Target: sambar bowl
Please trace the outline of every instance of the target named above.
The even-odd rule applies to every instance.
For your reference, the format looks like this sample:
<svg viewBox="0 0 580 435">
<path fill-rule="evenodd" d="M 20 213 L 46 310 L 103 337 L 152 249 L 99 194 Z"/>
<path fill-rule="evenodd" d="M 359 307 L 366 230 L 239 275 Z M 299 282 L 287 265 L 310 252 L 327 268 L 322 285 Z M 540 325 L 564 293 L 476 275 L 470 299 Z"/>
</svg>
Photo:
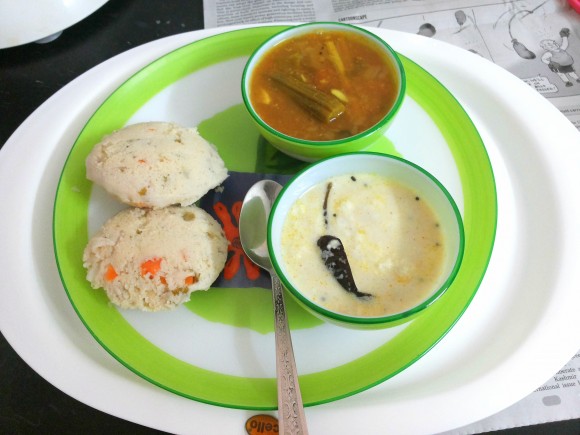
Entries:
<svg viewBox="0 0 580 435">
<path fill-rule="evenodd" d="M 242 95 L 245 106 L 263 137 L 272 145 L 284 153 L 301 160 L 312 161 L 342 153 L 367 149 L 382 136 L 393 121 L 402 104 L 406 87 L 405 71 L 397 53 L 383 39 L 363 28 L 341 23 L 315 22 L 288 28 L 272 36 L 258 47 L 249 58 L 242 75 Z"/>
</svg>

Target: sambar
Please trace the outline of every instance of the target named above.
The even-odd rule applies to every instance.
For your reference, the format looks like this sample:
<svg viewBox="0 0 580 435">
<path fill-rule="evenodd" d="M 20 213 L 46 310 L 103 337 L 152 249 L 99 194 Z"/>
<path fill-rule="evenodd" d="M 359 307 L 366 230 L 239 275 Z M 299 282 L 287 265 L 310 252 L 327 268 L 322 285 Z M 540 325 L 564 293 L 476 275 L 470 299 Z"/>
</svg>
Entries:
<svg viewBox="0 0 580 435">
<path fill-rule="evenodd" d="M 379 47 L 367 38 L 354 32 L 330 29 L 319 29 L 281 41 L 266 52 L 254 69 L 249 87 L 249 97 L 256 112 L 266 124 L 285 135 L 312 141 L 333 141 L 357 135 L 375 125 L 390 111 L 399 95 L 400 86 L 397 66 Z"/>
</svg>

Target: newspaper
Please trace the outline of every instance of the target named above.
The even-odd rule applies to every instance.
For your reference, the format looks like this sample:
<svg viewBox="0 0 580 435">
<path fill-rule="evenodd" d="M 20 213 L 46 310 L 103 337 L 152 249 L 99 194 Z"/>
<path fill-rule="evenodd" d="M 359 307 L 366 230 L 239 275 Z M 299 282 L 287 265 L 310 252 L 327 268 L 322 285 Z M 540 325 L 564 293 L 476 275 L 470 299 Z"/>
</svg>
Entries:
<svg viewBox="0 0 580 435">
<path fill-rule="evenodd" d="M 545 384 L 538 388 L 531 394 L 513 405 L 494 415 L 480 421 L 461 428 L 439 434 L 440 435 L 465 435 L 544 423 L 580 418 L 580 351 L 574 355 L 571 361 L 549 379 Z"/>
<path fill-rule="evenodd" d="M 580 17 L 564 0 L 539 0 L 533 1 L 495 0 L 316 0 L 259 0 L 204 0 L 204 18 L 206 28 L 229 25 L 276 22 L 335 21 L 385 28 L 418 34 L 442 40 L 481 55 L 514 74 L 547 98 L 580 130 L 580 79 L 574 68 L 575 59 L 580 59 Z"/>
<path fill-rule="evenodd" d="M 574 61 L 580 58 L 580 16 L 563 0 L 367 0 L 234 0 L 204 0 L 204 21 L 207 28 L 241 24 L 280 22 L 334 21 L 371 26 L 413 33 L 442 40 L 478 54 L 511 72 L 548 99 L 580 130 L 580 76 L 575 72 Z M 580 350 L 570 362 L 543 385 L 527 397 L 505 410 L 491 417 L 463 428 L 448 432 L 444 435 L 467 434 L 576 418 L 580 418 Z"/>
</svg>

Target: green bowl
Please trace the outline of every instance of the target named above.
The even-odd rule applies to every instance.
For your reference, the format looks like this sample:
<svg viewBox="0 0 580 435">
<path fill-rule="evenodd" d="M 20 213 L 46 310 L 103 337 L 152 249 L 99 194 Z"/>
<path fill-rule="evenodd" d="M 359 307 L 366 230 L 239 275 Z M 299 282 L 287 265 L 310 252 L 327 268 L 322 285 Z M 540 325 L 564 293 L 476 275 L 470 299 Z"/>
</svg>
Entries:
<svg viewBox="0 0 580 435">
<path fill-rule="evenodd" d="M 368 148 L 380 138 L 391 124 L 402 103 L 405 94 L 406 78 L 403 66 L 395 51 L 382 39 L 369 31 L 356 26 L 341 23 L 323 22 L 314 22 L 291 27 L 276 34 L 268 39 L 258 47 L 250 57 L 244 69 L 242 77 L 242 95 L 244 103 L 247 109 L 262 135 L 268 142 L 281 151 L 295 158 L 306 161 L 312 161 L 342 153 L 360 151 Z M 314 32 L 321 29 L 328 30 L 336 30 L 352 32 L 365 37 L 384 52 L 396 67 L 399 89 L 393 105 L 381 120 L 368 129 L 353 136 L 338 140 L 324 141 L 318 141 L 306 140 L 289 136 L 276 130 L 263 121 L 254 109 L 249 96 L 249 86 L 254 68 L 259 62 L 265 53 L 277 44 L 287 39 L 308 33 Z"/>
<path fill-rule="evenodd" d="M 268 249 L 274 268 L 284 286 L 299 303 L 315 316 L 339 325 L 361 329 L 377 329 L 395 326 L 408 321 L 429 309 L 447 290 L 457 275 L 462 261 L 465 242 L 463 224 L 459 210 L 451 195 L 435 177 L 422 168 L 406 160 L 389 155 L 367 152 L 355 152 L 328 158 L 312 164 L 296 175 L 282 190 L 274 203 L 268 222 Z M 433 208 L 446 241 L 446 249 L 442 271 L 438 280 L 427 297 L 416 305 L 402 312 L 382 316 L 368 317 L 348 315 L 330 310 L 314 302 L 308 297 L 304 295 L 289 273 L 281 252 L 281 236 L 284 223 L 294 202 L 312 187 L 334 176 L 341 175 L 354 175 L 358 173 L 369 173 L 379 175 L 397 181 L 413 190 Z M 323 208 L 313 207 L 315 213 Z"/>
</svg>

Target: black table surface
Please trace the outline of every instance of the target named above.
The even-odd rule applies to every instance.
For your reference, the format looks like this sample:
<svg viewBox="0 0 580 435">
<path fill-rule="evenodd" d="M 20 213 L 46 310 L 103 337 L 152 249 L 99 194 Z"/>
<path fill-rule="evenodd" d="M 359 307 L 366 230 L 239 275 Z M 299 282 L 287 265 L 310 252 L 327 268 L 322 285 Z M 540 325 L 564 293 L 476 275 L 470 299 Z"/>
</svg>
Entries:
<svg viewBox="0 0 580 435">
<path fill-rule="evenodd" d="M 0 146 L 4 144 L 21 123 L 51 96 L 78 76 L 102 62 L 120 53 L 150 41 L 175 34 L 204 28 L 203 1 L 197 0 L 111 0 L 87 18 L 64 31 L 61 36 L 52 42 L 44 44 L 33 43 L 0 50 Z M 146 434 L 159 432 L 100 412 L 68 396 L 39 376 L 18 355 L 0 334 L 0 433 L 117 433 Z M 580 434 L 580 419 L 511 429 L 496 432 L 503 434 Z"/>
</svg>

